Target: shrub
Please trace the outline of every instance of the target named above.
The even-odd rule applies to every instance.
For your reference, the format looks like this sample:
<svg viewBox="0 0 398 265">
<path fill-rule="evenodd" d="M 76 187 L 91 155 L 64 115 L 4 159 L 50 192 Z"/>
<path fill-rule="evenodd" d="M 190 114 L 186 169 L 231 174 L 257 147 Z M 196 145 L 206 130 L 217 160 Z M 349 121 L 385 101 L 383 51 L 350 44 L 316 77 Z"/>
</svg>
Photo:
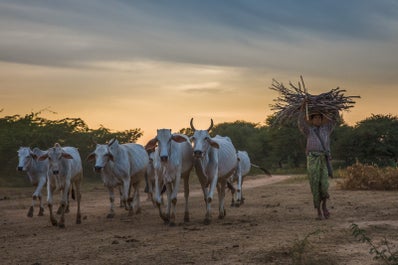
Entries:
<svg viewBox="0 0 398 265">
<path fill-rule="evenodd" d="M 380 168 L 374 165 L 368 165 L 357 162 L 354 165 L 347 167 L 347 169 L 340 172 L 341 179 L 338 183 L 342 189 L 348 189 L 355 190 L 353 189 L 372 190 L 398 190 L 398 169 L 392 167 Z"/>
</svg>

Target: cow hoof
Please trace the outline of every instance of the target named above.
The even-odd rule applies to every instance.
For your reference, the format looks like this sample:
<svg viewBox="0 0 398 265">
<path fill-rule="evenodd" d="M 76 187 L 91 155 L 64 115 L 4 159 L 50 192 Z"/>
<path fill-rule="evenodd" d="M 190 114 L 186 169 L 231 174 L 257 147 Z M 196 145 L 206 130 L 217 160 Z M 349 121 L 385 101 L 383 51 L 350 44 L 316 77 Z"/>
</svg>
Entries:
<svg viewBox="0 0 398 265">
<path fill-rule="evenodd" d="M 171 227 L 175 227 L 176 226 L 175 222 L 169 222 L 169 226 Z"/>
<path fill-rule="evenodd" d="M 34 210 L 32 205 L 29 209 L 27 216 L 29 217 L 33 217 L 33 214 Z"/>
<path fill-rule="evenodd" d="M 58 227 L 64 229 L 65 228 L 65 224 L 61 223 L 60 224 L 59 222 Z"/>
<path fill-rule="evenodd" d="M 43 216 L 44 214 L 44 208 L 40 207 L 40 209 L 38 215 L 39 216 Z"/>
<path fill-rule="evenodd" d="M 223 212 L 220 212 L 218 218 L 219 219 L 224 219 L 226 215 L 226 211 L 224 208 Z"/>
<path fill-rule="evenodd" d="M 136 210 L 136 214 L 141 214 L 142 210 L 141 211 L 141 207 L 140 207 Z"/>
<path fill-rule="evenodd" d="M 184 222 L 189 222 L 190 220 L 189 213 L 185 213 L 184 216 Z"/>
<path fill-rule="evenodd" d="M 107 216 L 108 219 L 110 219 L 114 218 L 115 214 L 113 213 L 109 213 Z"/>
<path fill-rule="evenodd" d="M 77 219 L 76 222 L 76 224 L 81 224 L 81 219 Z"/>
<path fill-rule="evenodd" d="M 53 226 L 57 226 L 58 224 L 56 220 L 51 220 L 51 222 Z"/>
<path fill-rule="evenodd" d="M 239 208 L 241 204 L 239 202 L 234 205 L 236 206 L 234 207 Z"/>
<path fill-rule="evenodd" d="M 204 224 L 207 225 L 209 225 L 211 222 L 211 220 L 207 218 L 204 220 Z"/>
</svg>

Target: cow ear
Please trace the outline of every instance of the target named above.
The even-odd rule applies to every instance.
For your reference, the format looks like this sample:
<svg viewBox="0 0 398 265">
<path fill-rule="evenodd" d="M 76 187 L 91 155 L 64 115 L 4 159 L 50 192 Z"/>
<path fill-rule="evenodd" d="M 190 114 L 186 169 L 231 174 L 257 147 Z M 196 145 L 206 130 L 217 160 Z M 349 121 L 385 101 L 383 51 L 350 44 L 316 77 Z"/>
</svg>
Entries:
<svg viewBox="0 0 398 265">
<path fill-rule="evenodd" d="M 188 140 L 184 137 L 180 135 L 172 135 L 172 140 L 174 140 L 176 142 L 181 143 L 186 141 Z"/>
<path fill-rule="evenodd" d="M 95 153 L 93 152 L 89 154 L 86 159 L 87 161 L 91 161 L 95 159 Z"/>
<path fill-rule="evenodd" d="M 68 153 L 62 153 L 62 157 L 68 159 L 73 159 L 73 157 Z"/>
<path fill-rule="evenodd" d="M 107 155 L 111 161 L 114 161 L 114 156 L 110 153 L 107 154 Z"/>
<path fill-rule="evenodd" d="M 156 148 L 157 141 L 158 141 L 156 137 L 154 138 L 149 141 L 148 142 L 145 146 L 145 150 L 148 151 L 149 151 Z"/>
<path fill-rule="evenodd" d="M 37 158 L 39 159 L 36 160 L 41 161 L 42 161 L 48 158 L 48 153 L 46 153 L 44 154 Z"/>
<path fill-rule="evenodd" d="M 207 139 L 209 140 L 207 140 L 212 147 L 215 148 L 219 149 L 219 144 L 218 143 L 214 141 L 209 138 Z"/>
<path fill-rule="evenodd" d="M 30 153 L 30 154 L 33 159 L 37 160 L 38 156 L 36 154 L 32 153 Z"/>
</svg>

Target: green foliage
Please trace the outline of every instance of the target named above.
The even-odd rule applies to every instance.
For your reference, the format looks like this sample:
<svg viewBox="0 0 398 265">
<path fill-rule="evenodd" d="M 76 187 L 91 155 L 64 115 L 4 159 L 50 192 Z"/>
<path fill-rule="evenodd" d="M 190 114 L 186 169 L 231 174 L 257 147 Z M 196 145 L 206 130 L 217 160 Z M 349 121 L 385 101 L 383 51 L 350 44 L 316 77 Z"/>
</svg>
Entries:
<svg viewBox="0 0 398 265">
<path fill-rule="evenodd" d="M 392 244 L 385 238 L 381 241 L 381 245 L 377 246 L 369 236 L 367 236 L 366 231 L 362 229 L 360 229 L 358 225 L 354 223 L 351 226 L 352 235 L 362 243 L 366 243 L 371 246 L 370 247 L 369 253 L 373 255 L 375 260 L 380 260 L 384 262 L 384 264 L 393 265 L 398 265 L 398 250 L 396 250 L 392 249 Z"/>
<path fill-rule="evenodd" d="M 317 235 L 322 231 L 318 229 L 314 231 L 309 233 L 302 239 L 296 239 L 293 243 L 293 245 L 290 251 L 290 253 L 292 260 L 292 264 L 298 265 L 305 264 L 320 264 L 319 261 L 314 260 L 314 255 L 307 255 L 307 252 L 311 250 L 312 248 L 310 240 L 309 240 L 311 236 Z"/>
<path fill-rule="evenodd" d="M 301 133 L 298 128 L 297 123 L 288 123 L 283 126 L 276 122 L 275 116 L 270 116 L 267 120 L 267 124 L 269 124 L 268 131 L 268 136 L 270 140 L 270 157 L 272 164 L 277 165 L 279 169 L 284 167 L 289 168 L 297 168 L 301 166 L 305 168 L 305 163 L 306 159 L 305 154 L 305 137 Z"/>
<path fill-rule="evenodd" d="M 243 121 L 236 121 L 232 123 L 222 123 L 214 126 L 211 132 L 212 136 L 218 135 L 227 136 L 231 139 L 234 144 L 235 148 L 242 151 L 247 151 L 252 163 L 258 164 L 264 167 L 270 167 L 270 163 L 267 162 L 269 148 L 268 141 L 267 133 L 267 129 L 256 124 Z"/>
<path fill-rule="evenodd" d="M 16 152 L 20 146 L 37 147 L 44 150 L 52 146 L 57 142 L 64 146 L 68 145 L 78 147 L 83 160 L 95 147 L 94 142 L 103 143 L 109 142 L 113 138 L 117 138 L 121 143 L 136 142 L 143 134 L 140 128 L 116 132 L 102 126 L 97 129 L 90 129 L 84 121 L 79 118 L 68 118 L 57 120 L 49 120 L 40 116 L 40 112 L 28 114 L 24 116 L 17 115 L 0 118 L 0 160 L 2 164 L 0 171 L 0 186 L 7 182 L 1 180 L 15 175 L 15 168 L 17 164 Z M 299 131 L 296 123 L 281 125 L 275 122 L 275 116 L 268 116 L 265 125 L 243 121 L 216 124 L 211 131 L 212 136 L 217 134 L 230 137 L 237 150 L 247 151 L 253 163 L 268 169 L 271 173 L 276 172 L 283 172 L 287 174 L 293 172 L 303 173 L 306 169 L 305 144 L 305 138 Z M 333 159 L 332 163 L 334 167 L 345 167 L 352 164 L 357 160 L 363 163 L 374 164 L 381 166 L 396 166 L 398 150 L 398 118 L 390 115 L 373 115 L 352 127 L 342 123 L 337 126 L 331 137 L 331 146 Z M 83 162 L 85 177 L 94 178 L 92 166 Z M 182 128 L 179 132 L 192 137 L 193 131 L 189 128 Z M 389 176 L 395 176 L 393 171 L 388 171 Z M 377 177 L 384 178 L 380 173 Z"/>
<path fill-rule="evenodd" d="M 57 142 L 64 146 L 73 146 L 78 148 L 83 161 L 95 147 L 94 140 L 100 143 L 104 143 L 116 137 L 121 143 L 134 142 L 143 135 L 140 129 L 135 129 L 118 132 L 112 132 L 108 129 L 101 126 L 99 129 L 94 130 L 90 129 L 84 121 L 79 118 L 66 118 L 58 120 L 49 120 L 40 116 L 40 112 L 28 114 L 24 116 L 16 115 L 0 118 L 0 137 L 1 141 L 0 148 L 0 159 L 2 166 L 0 169 L 0 185 L 14 184 L 20 181 L 14 181 L 16 175 L 22 179 L 15 171 L 18 162 L 18 158 L 16 153 L 20 146 L 36 147 L 45 150 L 52 146 Z M 83 162 L 84 178 L 98 178 L 93 172 L 92 165 Z M 25 181 L 25 186 L 29 183 Z"/>
<path fill-rule="evenodd" d="M 361 162 L 366 163 L 374 163 L 380 166 L 386 166 L 396 164 L 398 159 L 398 117 L 390 115 L 372 115 L 372 116 L 358 123 L 354 129 L 354 134 L 350 146 L 356 155 L 355 157 Z"/>
</svg>

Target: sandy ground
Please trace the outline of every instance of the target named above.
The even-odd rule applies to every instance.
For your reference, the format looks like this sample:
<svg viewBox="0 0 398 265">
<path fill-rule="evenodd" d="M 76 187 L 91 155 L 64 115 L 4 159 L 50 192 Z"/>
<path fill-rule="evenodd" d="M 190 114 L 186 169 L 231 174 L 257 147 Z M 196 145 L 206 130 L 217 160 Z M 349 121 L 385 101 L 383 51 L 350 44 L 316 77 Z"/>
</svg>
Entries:
<svg viewBox="0 0 398 265">
<path fill-rule="evenodd" d="M 177 205 L 177 224 L 174 228 L 164 224 L 150 202 L 144 200 L 145 194 L 141 193 L 143 201 L 141 214 L 129 217 L 124 209 L 117 208 L 115 219 L 107 219 L 108 203 L 108 196 L 105 188 L 100 185 L 85 185 L 82 201 L 82 224 L 75 224 L 76 210 L 76 202 L 71 201 L 71 211 L 66 217 L 66 229 L 61 229 L 50 224 L 47 208 L 43 217 L 38 217 L 36 207 L 34 218 L 26 217 L 33 188 L 0 188 L 0 264 L 179 264 L 379 264 L 369 252 L 371 246 L 357 241 L 351 234 L 350 225 L 355 223 L 365 230 L 375 243 L 380 243 L 385 236 L 393 246 L 393 250 L 398 251 L 398 193 L 383 191 L 346 191 L 338 189 L 335 180 L 331 181 L 330 220 L 316 221 L 308 183 L 303 177 L 275 176 L 271 177 L 261 176 L 247 177 L 244 187 L 245 204 L 238 208 L 230 206 L 231 194 L 226 195 L 227 207 L 226 219 L 218 220 L 217 195 L 213 204 L 213 219 L 210 225 L 203 225 L 205 211 L 202 192 L 197 184 L 191 186 L 190 206 L 191 222 L 183 223 L 183 199 L 179 197 Z"/>
</svg>

